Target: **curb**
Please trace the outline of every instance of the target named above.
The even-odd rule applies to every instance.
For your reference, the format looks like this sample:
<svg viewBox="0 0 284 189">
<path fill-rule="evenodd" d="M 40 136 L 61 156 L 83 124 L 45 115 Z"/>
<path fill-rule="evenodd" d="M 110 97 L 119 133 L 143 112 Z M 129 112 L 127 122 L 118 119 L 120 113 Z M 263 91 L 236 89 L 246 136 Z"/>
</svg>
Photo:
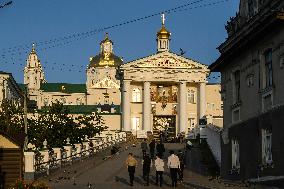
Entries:
<svg viewBox="0 0 284 189">
<path fill-rule="evenodd" d="M 200 189 L 219 189 L 215 187 L 210 187 L 203 185 L 195 183 L 185 182 L 181 184 L 186 187 L 188 186 L 193 187 Z"/>
</svg>

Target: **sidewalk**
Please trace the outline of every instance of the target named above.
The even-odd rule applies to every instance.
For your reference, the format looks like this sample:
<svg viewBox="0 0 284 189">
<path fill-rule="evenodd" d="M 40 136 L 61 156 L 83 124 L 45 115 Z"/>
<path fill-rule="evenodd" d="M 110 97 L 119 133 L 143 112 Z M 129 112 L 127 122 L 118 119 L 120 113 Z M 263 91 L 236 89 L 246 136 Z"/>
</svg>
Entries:
<svg viewBox="0 0 284 189">
<path fill-rule="evenodd" d="M 240 182 L 218 180 L 216 179 L 210 178 L 208 172 L 208 167 L 201 162 L 202 158 L 201 151 L 198 145 L 194 145 L 192 149 L 188 150 L 187 148 L 186 153 L 186 164 L 187 166 L 184 171 L 184 176 L 185 174 L 183 185 L 195 188 L 212 189 L 273 189 L 273 187 L 265 186 L 244 186 L 246 185 Z"/>
</svg>

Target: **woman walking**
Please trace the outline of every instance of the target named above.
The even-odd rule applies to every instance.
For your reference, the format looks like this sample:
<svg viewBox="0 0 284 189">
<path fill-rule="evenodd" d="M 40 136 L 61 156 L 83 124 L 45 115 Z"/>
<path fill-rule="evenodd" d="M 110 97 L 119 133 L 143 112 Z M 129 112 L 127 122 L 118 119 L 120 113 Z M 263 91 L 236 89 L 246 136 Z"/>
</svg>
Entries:
<svg viewBox="0 0 284 189">
<path fill-rule="evenodd" d="M 128 157 L 126 161 L 126 165 L 128 169 L 130 180 L 130 186 L 133 186 L 134 175 L 135 173 L 135 168 L 137 165 L 137 160 L 134 158 L 132 153 L 129 153 Z"/>
<path fill-rule="evenodd" d="M 162 187 L 163 181 L 164 164 L 164 162 L 158 154 L 156 157 L 155 163 L 156 173 L 156 185 L 160 185 L 158 186 Z"/>
</svg>

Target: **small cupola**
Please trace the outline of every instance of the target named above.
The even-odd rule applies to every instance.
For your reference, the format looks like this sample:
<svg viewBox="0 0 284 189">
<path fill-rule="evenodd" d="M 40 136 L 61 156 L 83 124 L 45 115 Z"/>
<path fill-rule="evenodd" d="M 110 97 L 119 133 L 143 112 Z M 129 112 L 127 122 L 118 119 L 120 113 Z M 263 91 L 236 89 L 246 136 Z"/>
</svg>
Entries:
<svg viewBox="0 0 284 189">
<path fill-rule="evenodd" d="M 105 40 L 102 40 L 100 44 L 101 46 L 101 53 L 103 54 L 107 54 L 105 53 L 109 54 L 113 53 L 113 42 L 109 39 L 108 34 L 107 32 L 106 35 L 104 39 Z"/>
<path fill-rule="evenodd" d="M 166 29 L 165 24 L 165 16 L 166 15 L 162 14 L 162 25 L 161 29 L 157 32 L 157 52 L 160 52 L 169 51 L 169 45 L 171 33 Z"/>
</svg>

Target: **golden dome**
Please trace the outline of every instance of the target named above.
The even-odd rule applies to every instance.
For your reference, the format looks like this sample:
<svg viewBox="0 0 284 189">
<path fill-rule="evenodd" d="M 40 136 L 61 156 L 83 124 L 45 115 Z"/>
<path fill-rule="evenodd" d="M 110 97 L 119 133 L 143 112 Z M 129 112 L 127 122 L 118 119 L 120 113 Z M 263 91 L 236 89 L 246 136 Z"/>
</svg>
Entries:
<svg viewBox="0 0 284 189">
<path fill-rule="evenodd" d="M 169 38 L 171 34 L 165 27 L 165 25 L 163 24 L 161 29 L 157 32 L 157 38 L 162 39 L 169 39 Z"/>
<path fill-rule="evenodd" d="M 103 40 L 99 43 L 102 44 L 107 42 L 114 43 L 109 39 L 108 34 L 109 33 L 106 33 L 104 40 Z"/>
</svg>

